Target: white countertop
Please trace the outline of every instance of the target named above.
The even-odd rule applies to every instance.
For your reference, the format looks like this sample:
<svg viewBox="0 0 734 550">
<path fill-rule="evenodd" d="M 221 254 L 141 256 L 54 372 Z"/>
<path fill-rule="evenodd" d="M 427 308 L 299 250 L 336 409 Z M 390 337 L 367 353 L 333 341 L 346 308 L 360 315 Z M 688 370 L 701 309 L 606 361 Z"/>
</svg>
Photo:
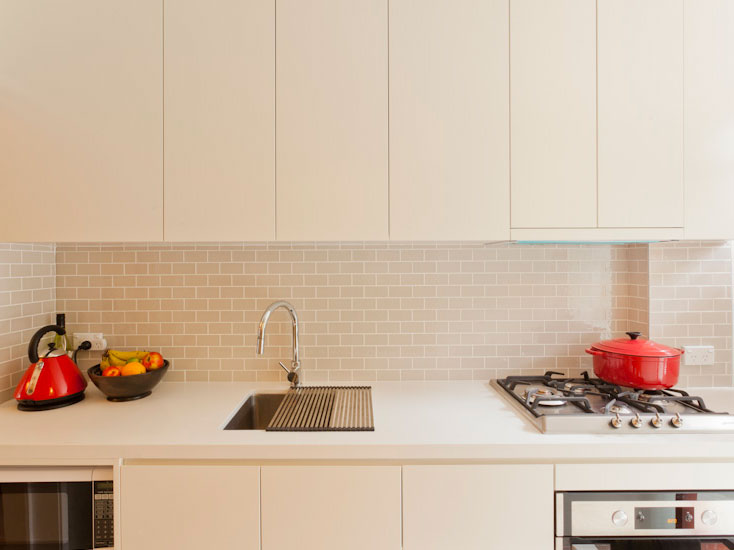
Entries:
<svg viewBox="0 0 734 550">
<path fill-rule="evenodd" d="M 90 383 L 85 401 L 65 408 L 40 412 L 20 412 L 13 400 L 0 404 L 0 463 L 28 459 L 210 459 L 275 460 L 335 460 L 450 461 L 559 462 L 620 460 L 657 460 L 734 459 L 734 434 L 642 434 L 562 435 L 541 433 L 485 382 L 392 382 L 372 383 L 375 432 L 307 432 L 223 431 L 224 424 L 251 392 L 285 390 L 287 385 L 240 383 L 163 383 L 146 399 L 123 403 L 111 403 Z M 705 389 L 691 390 L 715 410 L 734 410 L 734 389 Z"/>
</svg>

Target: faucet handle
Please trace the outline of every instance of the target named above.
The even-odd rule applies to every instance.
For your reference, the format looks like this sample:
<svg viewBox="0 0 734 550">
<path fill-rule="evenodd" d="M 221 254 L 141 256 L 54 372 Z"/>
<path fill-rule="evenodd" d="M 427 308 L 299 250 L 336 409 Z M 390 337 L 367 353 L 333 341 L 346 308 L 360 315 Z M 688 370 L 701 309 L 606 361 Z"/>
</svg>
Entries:
<svg viewBox="0 0 734 550">
<path fill-rule="evenodd" d="M 297 372 L 298 368 L 301 365 L 296 366 L 293 370 L 289 369 L 280 361 L 279 364 L 287 373 L 287 380 L 292 383 L 294 387 L 299 385 L 299 376 Z"/>
</svg>

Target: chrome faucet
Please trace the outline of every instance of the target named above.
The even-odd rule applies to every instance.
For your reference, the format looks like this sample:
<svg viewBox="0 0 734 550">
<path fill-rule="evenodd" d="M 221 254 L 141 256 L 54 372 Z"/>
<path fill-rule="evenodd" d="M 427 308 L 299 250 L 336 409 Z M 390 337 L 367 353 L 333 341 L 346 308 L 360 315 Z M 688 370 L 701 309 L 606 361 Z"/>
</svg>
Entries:
<svg viewBox="0 0 734 550">
<path fill-rule="evenodd" d="M 287 378 L 294 388 L 300 385 L 300 378 L 299 371 L 300 367 L 298 343 L 298 317 L 295 308 L 289 303 L 285 301 L 277 301 L 268 306 L 263 314 L 259 324 L 257 342 L 257 354 L 261 356 L 264 352 L 264 345 L 265 333 L 268 322 L 271 315 L 276 309 L 283 307 L 289 312 L 292 319 L 293 351 L 293 357 L 290 368 L 286 367 L 282 362 L 279 362 L 280 366 L 287 372 Z"/>
</svg>

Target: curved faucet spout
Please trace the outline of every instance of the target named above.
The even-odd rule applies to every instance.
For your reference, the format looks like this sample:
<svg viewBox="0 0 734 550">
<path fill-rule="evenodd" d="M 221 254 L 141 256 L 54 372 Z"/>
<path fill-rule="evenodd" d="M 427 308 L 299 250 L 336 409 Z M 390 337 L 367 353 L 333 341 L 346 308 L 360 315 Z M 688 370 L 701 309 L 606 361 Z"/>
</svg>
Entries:
<svg viewBox="0 0 734 550">
<path fill-rule="evenodd" d="M 279 308 L 283 307 L 288 311 L 291 317 L 293 327 L 292 331 L 293 339 L 293 358 L 290 369 L 280 364 L 288 373 L 288 379 L 294 387 L 298 385 L 300 377 L 298 371 L 300 367 L 298 337 L 298 317 L 295 308 L 289 303 L 285 301 L 276 301 L 266 308 L 259 323 L 257 342 L 257 354 L 261 356 L 264 352 L 264 344 L 266 328 L 272 313 Z"/>
</svg>

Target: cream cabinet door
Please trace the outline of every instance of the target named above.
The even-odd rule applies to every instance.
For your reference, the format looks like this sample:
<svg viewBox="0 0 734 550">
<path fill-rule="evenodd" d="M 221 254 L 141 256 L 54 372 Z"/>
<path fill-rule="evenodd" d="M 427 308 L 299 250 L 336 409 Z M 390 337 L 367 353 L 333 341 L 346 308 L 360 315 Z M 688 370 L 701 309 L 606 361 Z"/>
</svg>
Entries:
<svg viewBox="0 0 734 550">
<path fill-rule="evenodd" d="M 512 228 L 595 228 L 597 224 L 596 122 L 596 2 L 587 0 L 512 0 L 510 4 L 511 121 Z"/>
<path fill-rule="evenodd" d="M 275 0 L 176 0 L 165 4 L 165 153 L 165 241 L 274 240 L 275 233 Z"/>
<path fill-rule="evenodd" d="M 263 466 L 261 474 L 262 550 L 399 550 L 401 546 L 401 471 L 399 466 Z"/>
<path fill-rule="evenodd" d="M 403 471 L 403 550 L 445 550 L 450 549 L 473 550 L 499 549 L 526 550 L 553 550 L 554 541 L 553 465 L 474 465 L 460 466 L 439 465 L 435 466 L 404 466 Z"/>
<path fill-rule="evenodd" d="M 501 0 L 391 0 L 389 4 L 390 36 L 390 238 L 394 240 L 500 240 L 509 238 L 509 184 L 508 1 Z"/>
<path fill-rule="evenodd" d="M 734 3 L 730 0 L 685 0 L 685 81 L 684 120 L 686 205 L 685 234 L 688 239 L 734 239 L 734 102 Z"/>
<path fill-rule="evenodd" d="M 121 537 L 123 550 L 159 550 L 165 548 L 180 550 L 199 550 L 205 548 L 215 548 L 219 550 L 260 550 L 259 467 L 255 466 L 171 465 L 131 465 L 121 467 Z"/>
<path fill-rule="evenodd" d="M 682 227 L 684 222 L 683 196 L 683 0 L 598 0 L 598 145 L 599 227 Z"/>
<path fill-rule="evenodd" d="M 0 152 L 0 189 L 0 241 L 159 241 L 163 238 L 162 122 L 162 2 L 147 0 L 0 0 Z"/>
<path fill-rule="evenodd" d="M 387 2 L 383 0 L 278 0 L 276 4 L 276 110 L 276 174 L 277 240 L 386 240 L 388 236 L 388 111 Z"/>
</svg>

